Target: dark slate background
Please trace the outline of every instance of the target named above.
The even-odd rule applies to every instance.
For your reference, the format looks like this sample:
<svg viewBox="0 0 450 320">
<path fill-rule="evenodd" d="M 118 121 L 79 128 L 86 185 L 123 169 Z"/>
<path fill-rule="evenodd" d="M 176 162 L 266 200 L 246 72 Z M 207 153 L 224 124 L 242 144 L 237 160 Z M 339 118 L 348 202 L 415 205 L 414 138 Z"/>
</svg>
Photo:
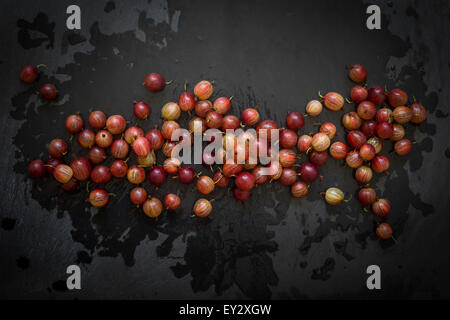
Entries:
<svg viewBox="0 0 450 320">
<path fill-rule="evenodd" d="M 82 31 L 67 31 L 65 8 L 74 1 L 8 1 L 1 1 L 0 71 L 1 75 L 0 156 L 0 297 L 58 299 L 89 298 L 294 298 L 450 298 L 448 245 L 450 240 L 449 188 L 449 72 L 450 68 L 449 33 L 450 8 L 447 1 L 376 1 L 382 8 L 382 30 L 370 31 L 365 28 L 366 8 L 371 2 L 349 1 L 115 1 L 76 1 L 82 10 Z M 289 111 L 304 111 L 305 103 L 316 96 L 318 90 L 348 93 L 353 84 L 347 79 L 347 65 L 362 62 L 369 71 L 369 84 L 403 88 L 428 108 L 428 120 L 420 126 L 408 125 L 406 135 L 417 143 L 408 157 L 390 155 L 391 143 L 386 143 L 383 151 L 391 160 L 391 176 L 378 175 L 372 184 L 378 193 L 392 201 L 392 211 L 387 220 L 392 225 L 398 243 L 377 241 L 374 231 L 377 219 L 371 214 L 365 214 L 355 199 L 338 207 L 326 206 L 319 193 L 330 186 L 336 186 L 355 196 L 358 188 L 352 171 L 333 158 L 320 170 L 325 179 L 314 183 L 306 199 L 292 199 L 287 188 L 275 183 L 257 188 L 246 203 L 238 203 L 224 190 L 214 191 L 214 212 L 208 220 L 190 219 L 192 204 L 199 195 L 194 186 L 182 186 L 171 180 L 159 190 L 145 184 L 152 195 L 160 197 L 170 191 L 178 191 L 183 199 L 183 208 L 176 214 L 166 213 L 155 223 L 128 202 L 129 184 L 118 180 L 108 184 L 106 189 L 117 194 L 108 207 L 95 214 L 86 202 L 84 186 L 76 194 L 65 194 L 51 178 L 33 182 L 26 174 L 27 159 L 47 158 L 46 145 L 54 137 L 70 139 L 64 128 L 64 117 L 79 111 L 86 118 L 89 108 L 100 108 L 109 114 L 120 113 L 133 121 L 131 101 L 143 99 L 151 105 L 154 117 L 140 125 L 147 129 L 160 122 L 159 111 L 164 102 L 176 99 L 186 80 L 191 85 L 202 79 L 215 80 L 215 96 L 234 96 L 232 112 L 238 115 L 245 107 L 259 105 L 262 117 L 275 119 L 281 124 Z M 148 72 L 158 72 L 175 81 L 161 93 L 151 94 L 140 85 Z M 37 84 L 25 85 L 19 81 L 19 73 L 24 64 L 47 64 Z M 65 291 L 66 266 L 77 263 L 82 268 L 82 291 Z M 325 111 L 316 119 L 307 119 L 304 133 L 316 130 L 315 122 L 332 121 L 338 125 L 338 140 L 345 139 L 339 113 Z M 365 288 L 366 266 L 378 264 L 382 271 L 382 290 L 371 292 Z M 56 102 L 44 103 L 34 93 L 45 82 L 55 83 L 61 94 Z M 74 146 L 72 152 L 82 156 L 87 153 Z"/>
</svg>

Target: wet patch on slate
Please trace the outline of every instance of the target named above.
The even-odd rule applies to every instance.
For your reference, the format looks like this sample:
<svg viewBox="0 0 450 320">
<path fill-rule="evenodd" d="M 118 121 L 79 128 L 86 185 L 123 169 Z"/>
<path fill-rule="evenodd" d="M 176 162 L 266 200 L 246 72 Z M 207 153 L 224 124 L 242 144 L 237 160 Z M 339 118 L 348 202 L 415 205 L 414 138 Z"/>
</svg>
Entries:
<svg viewBox="0 0 450 320">
<path fill-rule="evenodd" d="M 84 251 L 78 251 L 77 254 L 77 263 L 80 264 L 80 263 L 85 264 L 90 264 L 92 261 L 92 257 L 88 252 Z"/>
<path fill-rule="evenodd" d="M 413 7 L 409 6 L 406 11 L 407 16 L 411 16 L 415 18 L 415 19 L 419 19 L 418 15 L 416 11 Z"/>
<path fill-rule="evenodd" d="M 335 260 L 332 258 L 327 258 L 322 266 L 313 270 L 312 272 L 311 279 L 316 280 L 320 280 L 324 281 L 328 280 L 331 276 L 331 272 L 334 270 L 335 266 Z"/>
<path fill-rule="evenodd" d="M 64 292 L 68 291 L 68 290 L 67 286 L 66 281 L 62 280 L 58 280 L 54 282 L 53 281 L 51 288 L 53 290 L 59 292 Z"/>
<path fill-rule="evenodd" d="M 115 10 L 115 5 L 114 1 L 108 1 L 105 6 L 104 9 L 104 11 L 108 13 L 114 10 Z"/>
<path fill-rule="evenodd" d="M 28 269 L 30 266 L 30 262 L 28 258 L 24 256 L 20 256 L 16 261 L 17 267 L 24 270 Z"/>
<path fill-rule="evenodd" d="M 441 110 L 439 108 L 436 112 L 436 117 L 439 118 L 447 118 L 449 115 L 448 111 L 447 113 L 445 113 Z"/>
<path fill-rule="evenodd" d="M 16 220 L 11 218 L 3 218 L 1 224 L 2 229 L 8 231 L 9 231 L 13 230 L 16 224 Z"/>
<path fill-rule="evenodd" d="M 62 41 L 61 46 L 61 54 L 66 54 L 69 46 L 73 46 L 84 42 L 88 40 L 81 34 L 76 31 L 67 31 L 65 32 L 64 32 Z"/>
<path fill-rule="evenodd" d="M 54 43 L 55 31 L 54 33 L 55 26 L 55 22 L 50 22 L 47 15 L 45 13 L 39 12 L 32 22 L 29 22 L 23 19 L 17 20 L 17 27 L 19 28 L 18 35 L 18 41 L 24 49 L 37 48 L 46 42 L 46 48 L 53 48 Z"/>
<path fill-rule="evenodd" d="M 345 241 L 337 241 L 333 242 L 333 245 L 335 249 L 336 253 L 340 254 L 348 261 L 350 261 L 356 258 L 347 252 L 347 247 L 349 242 L 348 239 L 343 240 Z"/>
</svg>

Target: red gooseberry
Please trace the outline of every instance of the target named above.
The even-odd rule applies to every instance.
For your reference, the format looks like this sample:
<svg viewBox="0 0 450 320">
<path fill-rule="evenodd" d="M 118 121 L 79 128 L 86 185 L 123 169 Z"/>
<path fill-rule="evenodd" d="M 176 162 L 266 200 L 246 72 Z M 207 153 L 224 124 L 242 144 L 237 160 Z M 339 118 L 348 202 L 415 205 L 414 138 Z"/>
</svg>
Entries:
<svg viewBox="0 0 450 320">
<path fill-rule="evenodd" d="M 240 189 L 240 190 L 251 191 L 255 185 L 255 178 L 252 173 L 247 172 L 243 171 L 245 172 L 240 172 L 235 179 L 235 181 L 236 187 Z"/>
<path fill-rule="evenodd" d="M 136 155 L 140 157 L 144 157 L 148 155 L 150 151 L 150 143 L 148 139 L 144 137 L 139 137 L 133 142 L 132 146 L 133 150 L 136 154 Z"/>
<path fill-rule="evenodd" d="M 28 166 L 28 172 L 32 178 L 40 178 L 44 177 L 46 172 L 47 172 L 46 167 L 46 166 L 50 167 L 50 165 L 47 164 L 47 165 L 41 160 L 40 159 L 36 159 L 36 160 L 31 161 Z M 51 166 L 52 172 L 55 169 L 53 168 L 55 167 Z"/>
<path fill-rule="evenodd" d="M 299 130 L 303 127 L 305 122 L 304 117 L 301 113 L 297 112 L 290 112 L 286 118 L 286 126 L 290 129 L 294 131 L 298 131 Z"/>
<path fill-rule="evenodd" d="M 70 164 L 70 166 L 73 172 L 73 177 L 78 180 L 80 181 L 89 180 L 92 168 L 90 161 L 87 158 L 81 157 L 73 160 Z"/>
<path fill-rule="evenodd" d="M 113 141 L 113 137 L 111 133 L 109 131 L 105 130 L 101 130 L 99 131 L 98 131 L 95 137 L 95 142 L 99 147 L 103 148 L 107 148 L 111 145 Z"/>
<path fill-rule="evenodd" d="M 177 103 L 173 102 L 168 102 L 162 107 L 161 111 L 161 115 L 163 119 L 168 120 L 178 120 L 181 115 L 181 109 Z"/>
<path fill-rule="evenodd" d="M 224 114 L 228 113 L 231 107 L 231 100 L 226 97 L 220 97 L 216 99 L 213 104 L 213 109 L 218 113 L 223 115 Z"/>
<path fill-rule="evenodd" d="M 235 130 L 239 128 L 240 122 L 239 124 L 239 120 L 236 116 L 232 115 L 228 115 L 224 117 L 222 121 L 222 130 L 226 131 L 224 130 L 230 129 Z"/>
<path fill-rule="evenodd" d="M 371 161 L 371 166 L 374 171 L 378 173 L 386 171 L 389 167 L 389 161 L 387 157 L 383 155 L 376 155 Z"/>
<path fill-rule="evenodd" d="M 213 180 L 216 186 L 220 188 L 224 188 L 228 186 L 229 182 L 229 178 L 224 176 L 222 172 L 218 171 L 214 174 L 213 179 Z"/>
<path fill-rule="evenodd" d="M 128 170 L 128 166 L 126 162 L 122 160 L 114 160 L 110 167 L 111 175 L 117 178 L 121 178 L 126 176 Z"/>
<path fill-rule="evenodd" d="M 410 121 L 411 122 L 417 124 L 424 122 L 426 119 L 426 110 L 424 106 L 420 104 L 414 103 L 414 104 L 410 106 L 410 108 L 412 112 L 412 117 Z"/>
<path fill-rule="evenodd" d="M 132 126 L 127 129 L 124 134 L 125 141 L 130 144 L 132 144 L 138 137 L 142 137 L 144 136 L 144 132 L 141 128 L 134 126 Z"/>
<path fill-rule="evenodd" d="M 97 146 L 93 146 L 89 151 L 88 157 L 90 161 L 94 164 L 98 164 L 104 161 L 107 157 L 106 150 Z"/>
<path fill-rule="evenodd" d="M 335 137 L 336 133 L 336 127 L 333 123 L 329 122 L 324 122 L 320 127 L 319 131 L 326 134 L 329 138 L 329 139 L 333 139 Z"/>
<path fill-rule="evenodd" d="M 54 158 L 50 158 L 45 165 L 46 171 L 51 175 L 53 175 L 54 170 L 58 164 L 63 164 L 62 160 Z M 39 171 L 39 168 L 38 169 Z"/>
<path fill-rule="evenodd" d="M 390 139 L 393 141 L 397 141 L 402 139 L 405 135 L 405 130 L 403 126 L 399 124 L 395 123 L 397 124 L 393 124 L 393 133 Z"/>
<path fill-rule="evenodd" d="M 195 172 L 191 167 L 183 166 L 178 171 L 178 180 L 183 184 L 190 184 L 194 181 L 196 174 L 195 176 Z"/>
<path fill-rule="evenodd" d="M 126 127 L 126 120 L 120 115 L 113 115 L 109 117 L 108 118 L 106 122 L 106 127 L 109 132 L 114 135 L 119 134 L 120 134 L 125 131 Z"/>
<path fill-rule="evenodd" d="M 60 139 L 53 139 L 50 143 L 48 148 L 50 155 L 54 158 L 60 159 L 65 155 L 67 154 L 68 150 L 68 146 L 67 144 L 64 140 Z"/>
<path fill-rule="evenodd" d="M 393 121 L 393 113 L 391 109 L 387 108 L 382 108 L 378 110 L 376 114 L 376 120 L 378 123 L 385 122 L 392 123 Z"/>
<path fill-rule="evenodd" d="M 150 183 L 156 186 L 159 186 L 165 182 L 166 180 L 167 175 L 163 168 L 164 167 L 158 166 L 153 166 L 148 173 L 148 179 Z"/>
<path fill-rule="evenodd" d="M 133 108 L 133 112 L 137 119 L 147 119 L 149 116 L 151 112 L 151 110 L 147 103 L 143 102 L 135 102 Z"/>
<path fill-rule="evenodd" d="M 84 123 L 82 118 L 77 114 L 73 115 L 71 115 L 66 118 L 65 125 L 66 128 L 69 133 L 74 134 L 79 132 L 83 129 L 83 125 Z"/>
<path fill-rule="evenodd" d="M 103 165 L 99 165 L 95 167 L 94 167 L 92 171 L 91 172 L 91 176 L 90 176 L 92 181 L 97 184 L 103 184 L 109 182 L 111 179 L 112 175 L 109 167 Z"/>
<path fill-rule="evenodd" d="M 39 91 L 40 96 L 45 100 L 50 101 L 56 99 L 58 92 L 56 88 L 53 84 L 47 83 L 42 86 Z"/>
<path fill-rule="evenodd" d="M 106 124 L 106 115 L 101 111 L 92 111 L 94 112 L 90 112 L 90 114 L 88 120 L 89 125 L 94 129 L 98 130 L 101 129 L 105 128 Z"/>
<path fill-rule="evenodd" d="M 146 200 L 143 205 L 143 210 L 146 215 L 151 218 L 157 218 L 161 213 L 163 209 L 163 205 L 159 199 L 153 197 Z"/>
<path fill-rule="evenodd" d="M 73 175 L 73 171 L 71 167 L 65 164 L 60 164 L 56 166 L 53 173 L 54 178 L 59 182 L 65 184 L 63 183 L 67 183 L 72 179 Z"/>
<path fill-rule="evenodd" d="M 404 106 L 407 104 L 408 100 L 408 96 L 405 91 L 404 91 L 400 89 L 394 89 L 390 91 L 388 95 L 388 102 L 391 106 L 395 108 L 400 106 Z"/>
<path fill-rule="evenodd" d="M 195 97 L 192 93 L 186 92 L 184 92 L 180 94 L 178 104 L 180 106 L 181 110 L 187 112 L 193 110 L 195 105 Z"/>
<path fill-rule="evenodd" d="M 372 102 L 376 105 L 380 105 L 381 104 L 386 100 L 386 96 L 385 89 L 380 86 L 377 86 L 370 88 L 368 92 L 368 100 Z"/>
<path fill-rule="evenodd" d="M 293 130 L 289 129 L 285 129 L 281 131 L 279 135 L 280 146 L 283 148 L 289 149 L 294 147 L 295 145 L 296 147 L 298 137 L 296 133 Z"/>
<path fill-rule="evenodd" d="M 36 66 L 27 65 L 21 70 L 20 74 L 20 78 L 23 82 L 28 83 L 32 83 L 36 81 L 39 75 L 38 70 Z"/>
<path fill-rule="evenodd" d="M 200 176 L 197 181 L 196 184 L 196 186 L 199 192 L 203 194 L 208 194 L 212 192 L 214 190 L 215 186 L 213 179 L 208 176 Z"/>
<path fill-rule="evenodd" d="M 349 152 L 346 157 L 346 164 L 351 168 L 357 168 L 363 165 L 363 159 L 360 157 L 359 152 L 358 150 L 354 150 L 350 152 Z"/>
<path fill-rule="evenodd" d="M 347 133 L 347 141 L 350 147 L 355 149 L 359 149 L 365 142 L 366 144 L 366 137 L 361 131 L 357 130 L 353 130 Z"/>
<path fill-rule="evenodd" d="M 146 76 L 146 77 L 143 83 L 143 84 L 149 91 L 154 92 L 160 91 L 164 89 L 166 83 L 164 79 L 160 74 L 156 73 L 151 73 Z"/>
<path fill-rule="evenodd" d="M 181 200 L 179 196 L 175 194 L 169 193 L 164 198 L 164 205 L 166 208 L 166 209 L 174 211 L 175 210 L 180 206 L 181 202 Z"/>
<path fill-rule="evenodd" d="M 179 169 L 181 165 L 181 161 L 177 158 L 168 158 L 164 161 L 163 166 L 164 170 L 168 173 L 171 174 L 178 172 Z"/>
<path fill-rule="evenodd" d="M 148 131 L 145 135 L 145 137 L 149 143 L 149 148 L 152 150 L 160 150 L 164 143 L 164 139 L 162 134 L 161 131 L 155 128 Z"/>
<path fill-rule="evenodd" d="M 194 89 L 194 93 L 199 99 L 200 100 L 205 100 L 212 96 L 213 90 L 213 86 L 210 81 L 202 80 L 195 85 Z"/>
<path fill-rule="evenodd" d="M 113 157 L 117 159 L 121 159 L 125 158 L 128 154 L 129 152 L 129 146 L 127 142 L 125 140 L 121 139 L 116 139 L 112 144 L 110 148 L 111 153 Z"/>
<path fill-rule="evenodd" d="M 393 133 L 393 125 L 390 123 L 386 122 L 382 122 L 377 124 L 376 130 L 378 137 L 382 138 L 383 139 L 389 139 L 392 137 Z"/>
<path fill-rule="evenodd" d="M 334 142 L 330 147 L 330 154 L 333 158 L 338 159 L 344 159 L 346 156 L 348 152 L 348 148 L 347 145 L 342 142 Z"/>
<path fill-rule="evenodd" d="M 142 167 L 139 167 L 135 165 L 134 165 L 130 167 L 127 172 L 127 178 L 130 183 L 135 184 L 139 184 L 143 182 L 144 182 L 146 176 L 145 171 Z"/>
<path fill-rule="evenodd" d="M 206 199 L 198 199 L 194 204 L 193 211 L 196 216 L 200 218 L 204 218 L 210 215 L 210 214 L 212 210 L 212 206 L 211 201 L 210 201 Z"/>
<path fill-rule="evenodd" d="M 365 184 L 369 183 L 373 176 L 373 173 L 371 168 L 367 166 L 362 166 L 358 168 L 357 167 L 355 174 L 355 179 L 360 183 Z"/>
<path fill-rule="evenodd" d="M 393 112 L 393 117 L 396 122 L 400 124 L 404 124 L 409 122 L 412 118 L 412 112 L 410 108 L 404 106 L 400 106 L 396 108 L 395 108 Z"/>
<path fill-rule="evenodd" d="M 379 199 L 372 203 L 372 210 L 374 213 L 376 215 L 380 217 L 384 217 L 388 215 L 390 213 L 391 207 L 391 206 L 388 200 L 384 199 Z"/>
<path fill-rule="evenodd" d="M 319 172 L 317 168 L 314 164 L 307 162 L 300 165 L 297 171 L 300 175 L 300 179 L 305 182 L 310 183 L 317 179 L 319 176 Z"/>
<path fill-rule="evenodd" d="M 365 143 L 360 148 L 359 153 L 360 151 L 360 156 L 364 161 L 368 161 L 372 160 L 375 156 L 376 152 L 375 153 L 375 149 L 371 144 Z"/>
<path fill-rule="evenodd" d="M 369 121 L 364 121 L 361 127 L 361 131 L 368 137 L 371 137 L 375 135 L 376 133 L 376 129 L 377 123 L 373 120 L 367 120 Z"/>
<path fill-rule="evenodd" d="M 344 104 L 344 100 L 343 96 L 338 93 L 334 92 L 328 92 L 324 97 L 324 104 L 328 109 L 333 111 L 337 111 L 343 108 Z"/>
<path fill-rule="evenodd" d="M 365 67 L 363 65 L 359 64 L 354 64 L 350 69 L 348 75 L 351 80 L 357 83 L 361 83 L 365 81 L 367 76 L 367 71 Z"/>
<path fill-rule="evenodd" d="M 410 140 L 406 139 L 401 139 L 394 144 L 394 148 L 395 152 L 399 155 L 404 155 L 408 154 L 411 150 L 412 144 Z"/>
<path fill-rule="evenodd" d="M 360 103 L 359 102 L 357 109 L 357 113 L 360 118 L 365 120 L 369 120 L 373 118 L 376 114 L 377 112 L 375 104 L 369 101 L 364 101 Z"/>
<path fill-rule="evenodd" d="M 368 95 L 368 93 L 366 89 L 364 87 L 360 86 L 357 86 L 353 87 L 350 93 L 350 98 L 354 103 L 358 104 L 366 100 Z"/>
<path fill-rule="evenodd" d="M 376 233 L 379 238 L 383 240 L 385 240 L 393 238 L 392 233 L 393 235 L 392 227 L 387 223 L 381 223 L 377 226 L 376 231 Z"/>
<path fill-rule="evenodd" d="M 351 112 L 344 114 L 342 118 L 342 123 L 344 127 L 348 130 L 355 130 L 359 129 L 362 123 L 362 121 L 361 119 L 356 112 Z"/>
<path fill-rule="evenodd" d="M 241 201 L 247 201 L 251 194 L 250 191 L 242 190 L 238 188 L 235 188 L 233 191 L 233 195 L 236 200 Z"/>
<path fill-rule="evenodd" d="M 241 120 L 244 125 L 251 126 L 256 124 L 259 122 L 260 118 L 259 112 L 255 109 L 257 108 L 246 108 L 241 114 Z"/>
<path fill-rule="evenodd" d="M 320 152 L 313 150 L 309 155 L 309 159 L 311 163 L 315 164 L 317 166 L 321 166 L 325 164 L 327 162 L 328 158 L 328 153 L 325 151 Z"/>
<path fill-rule="evenodd" d="M 296 198 L 302 198 L 306 196 L 308 192 L 308 186 L 304 183 L 300 181 L 298 181 L 291 185 L 291 194 Z"/>
<path fill-rule="evenodd" d="M 146 191 L 144 188 L 140 187 L 134 187 L 130 192 L 130 201 L 137 206 L 141 205 L 146 201 L 148 196 Z"/>
<path fill-rule="evenodd" d="M 317 100 L 310 100 L 306 106 L 306 113 L 310 116 L 315 116 L 319 115 L 322 111 L 323 107 L 321 102 Z"/>
<path fill-rule="evenodd" d="M 323 151 L 327 150 L 330 145 L 330 138 L 324 133 L 320 132 L 318 133 L 317 133 L 312 137 L 311 146 L 314 150 L 319 151 Z"/>
<path fill-rule="evenodd" d="M 84 129 L 78 134 L 77 139 L 77 140 L 81 147 L 89 149 L 90 148 L 92 148 L 95 143 L 95 139 L 96 135 L 95 134 L 92 130 L 88 129 Z"/>
<path fill-rule="evenodd" d="M 290 168 L 283 168 L 279 181 L 280 181 L 280 183 L 286 186 L 290 186 L 295 183 L 297 179 L 297 175 L 296 171 Z"/>
<path fill-rule="evenodd" d="M 92 206 L 99 208 L 103 207 L 108 203 L 109 199 L 109 195 L 105 190 L 101 189 L 95 189 L 91 191 L 89 195 L 89 201 Z"/>
<path fill-rule="evenodd" d="M 279 128 L 278 124 L 273 120 L 265 120 L 261 122 L 256 126 L 256 130 L 259 137 L 260 136 L 266 137 L 267 142 L 271 142 L 273 137 L 272 137 Z"/>
<path fill-rule="evenodd" d="M 374 189 L 372 188 L 361 188 L 358 193 L 358 200 L 365 206 L 367 206 L 371 205 L 375 202 L 376 198 L 376 193 Z"/>
<path fill-rule="evenodd" d="M 206 125 L 210 128 L 218 129 L 221 128 L 223 119 L 223 115 L 215 111 L 209 111 L 206 115 L 205 119 Z"/>
<path fill-rule="evenodd" d="M 208 100 L 199 100 L 195 105 L 195 112 L 197 116 L 201 118 L 205 118 L 208 112 L 212 110 L 213 108 L 213 107 L 212 103 Z"/>
<path fill-rule="evenodd" d="M 307 153 L 311 150 L 312 146 L 312 137 L 308 135 L 303 135 L 299 137 L 297 143 L 297 148 L 300 153 Z"/>
</svg>

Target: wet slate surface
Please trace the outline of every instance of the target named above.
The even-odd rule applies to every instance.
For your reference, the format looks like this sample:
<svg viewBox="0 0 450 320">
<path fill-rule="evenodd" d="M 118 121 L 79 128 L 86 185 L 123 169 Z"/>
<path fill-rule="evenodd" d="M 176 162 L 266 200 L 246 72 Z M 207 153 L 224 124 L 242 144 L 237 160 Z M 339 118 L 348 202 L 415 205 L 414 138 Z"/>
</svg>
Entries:
<svg viewBox="0 0 450 320">
<path fill-rule="evenodd" d="M 445 248 L 450 239 L 448 183 L 449 166 L 448 123 L 450 53 L 448 41 L 450 10 L 447 2 L 433 2 L 432 6 L 413 1 L 379 2 L 383 13 L 382 30 L 370 31 L 365 28 L 367 3 L 356 1 L 264 2 L 154 1 L 80 1 L 82 12 L 82 31 L 65 30 L 65 2 L 36 1 L 18 8 L 13 1 L 2 2 L 0 69 L 2 73 L 1 160 L 0 296 L 11 298 L 274 298 L 448 298 L 450 260 Z M 175 190 L 183 197 L 183 208 L 176 213 L 166 213 L 157 221 L 150 220 L 128 202 L 129 184 L 115 179 L 105 187 L 118 195 L 107 208 L 94 215 L 87 202 L 84 187 L 72 194 L 65 194 L 51 178 L 33 182 L 26 175 L 27 159 L 47 158 L 46 145 L 53 137 L 70 138 L 64 129 L 64 118 L 77 111 L 86 117 L 90 108 L 97 106 L 109 114 L 120 113 L 132 120 L 132 100 L 142 99 L 150 103 L 154 117 L 139 124 L 146 129 L 161 123 L 157 113 L 164 102 L 176 99 L 186 80 L 191 85 L 201 79 L 215 80 L 216 95 L 234 96 L 232 112 L 237 115 L 247 106 L 258 105 L 263 118 L 273 118 L 281 124 L 288 111 L 303 110 L 307 101 L 316 97 L 317 90 L 347 93 L 353 85 L 346 77 L 346 66 L 357 61 L 369 69 L 369 84 L 403 88 L 428 108 L 429 118 L 420 126 L 408 125 L 406 135 L 417 142 L 409 156 L 401 158 L 391 154 L 391 144 L 386 142 L 383 151 L 391 160 L 391 176 L 378 175 L 372 184 L 378 194 L 391 199 L 393 210 L 387 220 L 393 227 L 398 243 L 378 241 L 373 233 L 378 219 L 364 212 L 356 200 L 333 208 L 325 205 L 319 193 L 333 184 L 353 195 L 358 189 L 352 170 L 331 159 L 320 171 L 324 179 L 313 184 L 309 196 L 303 200 L 291 199 L 288 188 L 275 184 L 258 188 L 247 203 L 238 203 L 224 190 L 214 191 L 214 213 L 206 220 L 190 219 L 192 204 L 199 195 L 194 186 L 182 186 L 171 180 L 158 190 L 144 183 L 151 194 L 158 197 Z M 139 85 L 146 74 L 155 71 L 175 81 L 161 93 L 151 94 Z M 21 84 L 17 77 L 23 64 L 47 64 L 36 85 Z M 65 287 L 65 267 L 74 263 L 82 266 L 82 291 L 70 292 Z M 382 268 L 382 290 L 373 293 L 365 288 L 365 268 L 372 263 Z M 44 103 L 35 94 L 38 84 L 54 82 L 61 93 L 56 102 Z M 330 121 L 339 124 L 341 114 L 324 111 L 317 120 L 308 119 L 303 132 L 316 130 L 315 122 Z M 81 155 L 86 154 L 73 143 L 71 153 Z M 337 140 L 344 140 L 344 129 L 339 125 Z"/>
</svg>

